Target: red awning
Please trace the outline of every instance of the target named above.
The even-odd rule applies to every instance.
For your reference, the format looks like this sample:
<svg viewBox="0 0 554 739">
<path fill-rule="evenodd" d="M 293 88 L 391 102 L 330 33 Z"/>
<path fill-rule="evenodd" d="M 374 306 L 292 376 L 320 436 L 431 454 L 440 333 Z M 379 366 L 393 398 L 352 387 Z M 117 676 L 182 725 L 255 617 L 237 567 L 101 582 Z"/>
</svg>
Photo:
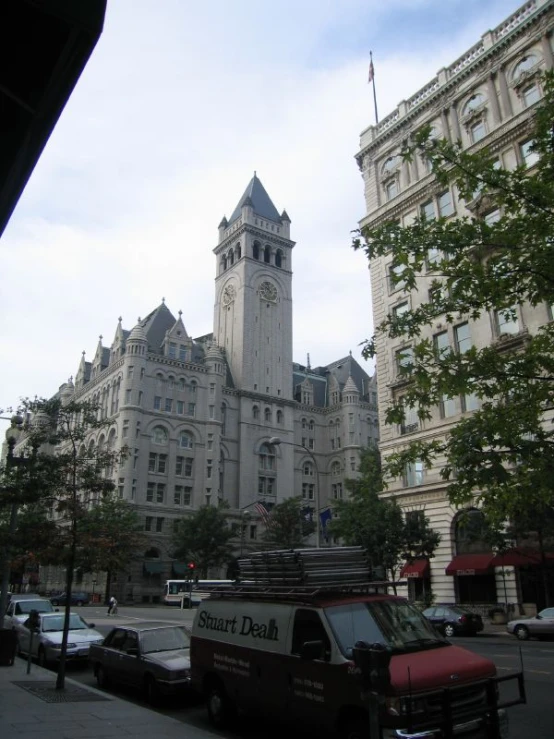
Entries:
<svg viewBox="0 0 554 739">
<path fill-rule="evenodd" d="M 445 574 L 453 576 L 470 576 L 487 574 L 492 571 L 493 563 L 495 556 L 492 552 L 487 554 L 472 554 L 456 555 L 445 570 Z"/>
<path fill-rule="evenodd" d="M 415 578 L 420 578 L 429 577 L 429 560 L 426 558 L 422 559 L 417 559 L 411 562 L 406 562 L 400 572 L 400 577 Z"/>
<path fill-rule="evenodd" d="M 532 565 L 539 565 L 541 561 L 541 556 L 538 550 L 522 548 L 512 548 L 501 554 L 500 553 L 495 556 L 493 562 L 494 567 L 510 566 L 521 567 Z M 554 559 L 554 552 L 546 552 L 545 556 L 547 560 Z"/>
</svg>

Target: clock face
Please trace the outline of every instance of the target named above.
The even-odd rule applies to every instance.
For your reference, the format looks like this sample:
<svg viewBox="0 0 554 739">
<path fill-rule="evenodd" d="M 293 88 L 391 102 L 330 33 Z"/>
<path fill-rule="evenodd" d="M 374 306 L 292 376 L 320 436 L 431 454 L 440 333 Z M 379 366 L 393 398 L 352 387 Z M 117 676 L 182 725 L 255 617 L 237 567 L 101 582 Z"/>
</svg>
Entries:
<svg viewBox="0 0 554 739">
<path fill-rule="evenodd" d="M 259 290 L 259 294 L 262 299 L 271 302 L 276 302 L 278 293 L 276 287 L 271 283 L 267 281 L 261 283 Z"/>
<path fill-rule="evenodd" d="M 224 288 L 222 299 L 224 304 L 227 305 L 234 301 L 236 293 L 234 286 L 231 283 Z"/>
</svg>

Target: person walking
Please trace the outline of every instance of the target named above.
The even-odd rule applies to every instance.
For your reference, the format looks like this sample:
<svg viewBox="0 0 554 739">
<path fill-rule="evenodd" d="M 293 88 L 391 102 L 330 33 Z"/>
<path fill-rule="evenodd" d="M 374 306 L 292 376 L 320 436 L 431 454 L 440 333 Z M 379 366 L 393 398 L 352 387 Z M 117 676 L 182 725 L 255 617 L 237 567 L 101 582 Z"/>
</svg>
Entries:
<svg viewBox="0 0 554 739">
<path fill-rule="evenodd" d="M 112 595 L 109 600 L 109 605 L 107 613 L 107 615 L 117 615 L 117 602 L 116 598 Z"/>
</svg>

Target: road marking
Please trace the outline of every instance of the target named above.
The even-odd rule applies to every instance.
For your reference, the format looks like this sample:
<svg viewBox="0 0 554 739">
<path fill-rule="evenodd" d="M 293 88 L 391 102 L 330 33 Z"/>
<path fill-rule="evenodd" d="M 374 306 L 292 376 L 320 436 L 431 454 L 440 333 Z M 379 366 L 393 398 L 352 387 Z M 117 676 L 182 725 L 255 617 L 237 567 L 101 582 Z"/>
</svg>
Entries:
<svg viewBox="0 0 554 739">
<path fill-rule="evenodd" d="M 536 674 L 550 675 L 552 673 L 549 671 L 536 670 L 530 669 L 526 669 L 525 672 Z"/>
</svg>

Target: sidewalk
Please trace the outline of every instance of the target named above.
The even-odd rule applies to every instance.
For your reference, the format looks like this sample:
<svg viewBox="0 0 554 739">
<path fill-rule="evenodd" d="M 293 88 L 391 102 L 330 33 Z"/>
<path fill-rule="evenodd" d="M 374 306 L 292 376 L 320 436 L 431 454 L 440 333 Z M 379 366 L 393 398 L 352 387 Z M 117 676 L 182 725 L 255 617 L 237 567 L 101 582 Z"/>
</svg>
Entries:
<svg viewBox="0 0 554 739">
<path fill-rule="evenodd" d="M 56 674 L 32 664 L 30 675 L 26 674 L 27 662 L 17 657 L 14 665 L 9 667 L 0 666 L 0 737 L 8 739 L 120 739 L 127 737 L 148 738 L 161 736 L 165 739 L 217 739 L 215 734 L 185 724 L 144 707 L 138 706 L 79 683 L 66 677 L 64 691 L 55 691 Z"/>
</svg>

